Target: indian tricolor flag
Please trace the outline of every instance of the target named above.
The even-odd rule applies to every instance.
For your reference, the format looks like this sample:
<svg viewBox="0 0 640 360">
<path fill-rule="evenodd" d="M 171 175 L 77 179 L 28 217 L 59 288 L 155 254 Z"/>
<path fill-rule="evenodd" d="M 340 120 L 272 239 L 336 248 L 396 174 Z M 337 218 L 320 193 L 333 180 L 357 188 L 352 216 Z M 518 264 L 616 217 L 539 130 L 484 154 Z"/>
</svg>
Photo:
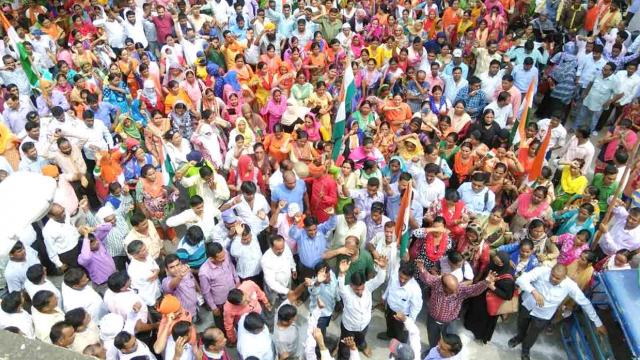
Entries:
<svg viewBox="0 0 640 360">
<path fill-rule="evenodd" d="M 19 60 L 22 66 L 31 85 L 34 86 L 38 83 L 39 76 L 33 68 L 24 46 L 15 29 L 8 20 L 3 13 L 0 13 L 0 22 L 2 22 L 2 25 L 9 38 L 10 44 L 13 49 L 17 52 L 19 56 Z"/>
<path fill-rule="evenodd" d="M 345 124 L 347 116 L 347 111 L 351 112 L 352 106 L 352 102 L 356 94 L 355 80 L 350 59 L 347 58 L 346 67 L 343 79 L 343 82 L 340 94 L 340 104 L 338 109 L 333 127 L 332 140 L 334 144 L 332 157 L 335 162 L 343 150 L 343 140 L 345 132 Z"/>
<path fill-rule="evenodd" d="M 402 258 L 405 254 L 409 245 L 410 231 L 409 221 L 411 214 L 411 206 L 413 189 L 410 183 L 402 195 L 398 214 L 396 222 L 395 233 L 400 251 L 400 257 Z"/>
<path fill-rule="evenodd" d="M 512 139 L 512 144 L 514 145 L 519 143 L 521 139 L 525 139 L 525 131 L 529 117 L 529 111 L 532 105 L 533 101 L 533 97 L 534 89 L 536 83 L 533 79 L 529 84 L 527 92 L 525 98 L 522 102 L 521 107 L 522 108 L 521 115 L 514 124 L 510 135 Z M 520 109 L 514 109 L 514 111 L 520 112 Z"/>
</svg>

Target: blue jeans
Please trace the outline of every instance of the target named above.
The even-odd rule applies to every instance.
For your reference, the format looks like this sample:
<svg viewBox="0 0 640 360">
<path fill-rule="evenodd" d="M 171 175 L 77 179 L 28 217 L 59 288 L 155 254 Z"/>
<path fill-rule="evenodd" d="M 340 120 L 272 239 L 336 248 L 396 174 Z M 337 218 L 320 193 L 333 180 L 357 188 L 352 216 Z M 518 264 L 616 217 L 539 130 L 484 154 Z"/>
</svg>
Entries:
<svg viewBox="0 0 640 360">
<path fill-rule="evenodd" d="M 602 110 L 597 111 L 593 111 L 589 109 L 583 104 L 580 108 L 578 113 L 574 122 L 573 128 L 576 129 L 580 127 L 588 127 L 590 132 L 594 132 L 600 117 L 602 113 Z"/>
</svg>

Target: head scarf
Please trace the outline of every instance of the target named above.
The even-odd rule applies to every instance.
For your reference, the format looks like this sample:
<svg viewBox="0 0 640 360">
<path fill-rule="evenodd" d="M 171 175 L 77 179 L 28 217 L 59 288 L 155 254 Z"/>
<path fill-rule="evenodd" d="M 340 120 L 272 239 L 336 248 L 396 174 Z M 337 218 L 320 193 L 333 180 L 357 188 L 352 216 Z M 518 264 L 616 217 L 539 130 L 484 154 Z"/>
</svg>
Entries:
<svg viewBox="0 0 640 360">
<path fill-rule="evenodd" d="M 141 140 L 142 136 L 137 125 L 136 121 L 128 114 L 121 114 L 118 118 L 119 125 L 124 133 L 134 139 Z M 129 125 L 126 124 L 125 119 L 129 118 L 131 121 Z"/>
<path fill-rule="evenodd" d="M 310 117 L 312 120 L 312 126 L 310 127 L 307 126 L 305 122 L 304 126 L 304 129 L 307 133 L 310 141 L 316 141 L 321 139 L 320 132 L 320 124 L 317 120 L 315 114 L 311 112 L 309 112 L 303 117 Z"/>
<path fill-rule="evenodd" d="M 157 95 L 154 81 L 150 79 L 148 79 L 143 82 L 142 95 L 149 100 L 152 105 L 156 107 L 157 101 Z"/>
<path fill-rule="evenodd" d="M 401 173 L 407 171 L 407 167 L 405 162 L 403 158 L 399 156 L 393 156 L 387 163 L 382 170 L 382 175 L 385 177 L 390 178 L 390 182 L 392 183 L 397 182 Z M 395 174 L 391 172 L 390 163 L 394 160 L 398 160 L 400 163 L 400 168 L 399 172 Z"/>
<path fill-rule="evenodd" d="M 404 160 L 408 161 L 416 157 L 421 157 L 424 153 L 423 147 L 418 139 L 414 137 L 409 137 L 404 140 L 402 144 L 399 144 L 399 148 L 398 153 Z M 415 150 L 410 152 L 404 144 L 404 142 L 408 142 L 415 145 Z"/>
<path fill-rule="evenodd" d="M 164 315 L 166 315 L 177 312 L 181 308 L 181 304 L 177 297 L 170 294 L 165 295 L 160 303 L 157 307 L 158 312 Z"/>
<path fill-rule="evenodd" d="M 41 171 L 44 176 L 52 177 L 53 178 L 59 176 L 59 170 L 57 166 L 49 164 L 42 167 Z"/>
<path fill-rule="evenodd" d="M 236 132 L 244 137 L 244 141 L 245 145 L 251 145 L 254 141 L 255 136 L 254 135 L 248 122 L 244 117 L 238 117 L 235 121 L 235 130 Z M 240 131 L 239 126 L 242 122 L 245 126 L 245 127 L 244 131 Z"/>
<path fill-rule="evenodd" d="M 254 166 L 252 171 L 248 171 L 249 165 L 253 162 L 252 158 L 248 155 L 242 155 L 238 160 L 238 182 L 241 183 L 245 181 L 255 182 L 256 180 L 255 171 L 258 169 Z"/>
<path fill-rule="evenodd" d="M 227 73 L 224 77 L 225 84 L 226 84 L 230 85 L 233 90 L 237 92 L 241 92 L 241 86 L 237 78 L 237 73 L 235 70 L 231 70 L 227 72 Z"/>
<path fill-rule="evenodd" d="M 115 215 L 115 212 L 111 205 L 105 205 L 97 211 L 96 216 L 95 216 L 100 223 L 104 223 L 105 221 L 104 219 L 113 215 Z"/>
<path fill-rule="evenodd" d="M 364 47 L 364 41 L 361 35 L 359 34 L 354 34 L 350 44 L 351 50 L 355 58 L 359 58 L 361 56 L 361 52 Z M 359 45 L 354 45 L 352 40 L 356 38 L 360 39 L 359 40 Z"/>
<path fill-rule="evenodd" d="M 491 261 L 490 265 L 489 266 L 489 270 L 496 272 L 498 276 L 501 275 L 508 273 L 511 271 L 510 257 L 508 253 L 503 251 L 499 251 L 495 254 L 501 261 L 503 265 L 499 266 Z"/>
</svg>

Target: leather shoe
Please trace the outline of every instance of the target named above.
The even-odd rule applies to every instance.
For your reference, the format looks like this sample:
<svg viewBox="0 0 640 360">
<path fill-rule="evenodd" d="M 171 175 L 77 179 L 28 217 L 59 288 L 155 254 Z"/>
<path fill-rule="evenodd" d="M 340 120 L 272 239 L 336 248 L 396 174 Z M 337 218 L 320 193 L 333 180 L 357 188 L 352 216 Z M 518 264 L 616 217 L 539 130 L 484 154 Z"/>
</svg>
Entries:
<svg viewBox="0 0 640 360">
<path fill-rule="evenodd" d="M 508 345 L 510 348 L 514 348 L 520 344 L 522 342 L 516 337 L 512 337 L 512 338 L 508 340 Z"/>
</svg>

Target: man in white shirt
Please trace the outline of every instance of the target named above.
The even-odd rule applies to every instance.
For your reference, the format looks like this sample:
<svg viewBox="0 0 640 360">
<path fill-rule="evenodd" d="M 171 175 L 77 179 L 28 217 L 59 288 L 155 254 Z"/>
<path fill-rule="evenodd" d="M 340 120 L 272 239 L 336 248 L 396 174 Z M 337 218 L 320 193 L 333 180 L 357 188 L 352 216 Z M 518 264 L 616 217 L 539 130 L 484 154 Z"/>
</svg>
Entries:
<svg viewBox="0 0 640 360">
<path fill-rule="evenodd" d="M 59 306 L 62 306 L 62 299 L 60 291 L 55 286 L 51 281 L 46 278 L 47 273 L 45 267 L 38 263 L 30 266 L 27 270 L 26 277 L 27 275 L 27 280 L 24 284 L 24 289 L 29 296 L 32 300 L 36 293 L 42 290 L 46 290 L 52 292 L 56 296 Z"/>
<path fill-rule="evenodd" d="M 262 288 L 263 282 L 261 263 L 262 254 L 258 240 L 255 234 L 248 225 L 237 222 L 235 232 L 236 235 L 230 246 L 229 252 L 235 259 L 237 274 L 241 281 L 252 280 Z"/>
<path fill-rule="evenodd" d="M 102 121 L 95 121 L 93 110 L 85 110 L 83 113 L 84 126 L 83 130 L 88 138 L 86 143 L 84 143 L 83 150 L 86 159 L 96 162 L 96 152 L 108 150 L 113 148 L 114 144 L 112 135 Z"/>
<path fill-rule="evenodd" d="M 494 121 L 502 128 L 507 128 L 507 125 L 512 125 L 514 116 L 513 113 L 513 109 L 511 103 L 511 97 L 510 93 L 506 91 L 501 91 L 496 100 L 492 101 L 492 102 L 484 108 L 493 110 L 494 114 Z"/>
<path fill-rule="evenodd" d="M 105 31 L 107 37 L 107 41 L 110 47 L 114 49 L 123 49 L 124 47 L 125 34 L 123 25 L 122 24 L 123 20 L 119 17 L 117 13 L 111 9 L 107 9 L 104 14 L 101 18 L 97 18 L 93 21 L 93 25 L 97 27 L 102 27 Z"/>
<path fill-rule="evenodd" d="M 45 245 L 47 253 L 50 259 L 59 270 L 63 271 L 70 267 L 78 267 L 77 259 L 80 249 L 78 240 L 80 235 L 76 227 L 71 224 L 70 216 L 61 205 L 54 203 L 48 213 L 49 219 L 44 227 L 42 231 Z"/>
<path fill-rule="evenodd" d="M 26 273 L 28 268 L 32 265 L 36 264 L 40 264 L 37 252 L 29 246 L 24 246 L 22 242 L 17 241 L 9 252 L 9 260 L 4 271 L 4 276 L 7 283 L 7 289 L 9 292 L 20 291 L 24 290 L 24 285 L 27 279 Z"/>
<path fill-rule="evenodd" d="M 536 136 L 538 140 L 543 141 L 547 133 L 547 131 L 551 131 L 550 140 L 547 152 L 547 159 L 551 158 L 552 152 L 560 149 L 564 146 L 567 136 L 567 132 L 561 122 L 561 114 L 555 113 L 551 114 L 550 118 L 540 120 L 537 122 L 539 130 Z"/>
<path fill-rule="evenodd" d="M 130 255 L 131 261 L 127 269 L 128 274 L 131 279 L 131 287 L 137 291 L 147 306 L 154 306 L 161 294 L 160 287 L 160 283 L 158 278 L 160 270 L 158 265 L 154 259 L 150 256 L 146 246 L 141 240 L 135 240 L 127 245 L 127 253 Z"/>
<path fill-rule="evenodd" d="M 218 208 L 204 202 L 203 198 L 198 195 L 193 195 L 189 200 L 190 208 L 170 217 L 166 221 L 166 225 L 174 228 L 184 224 L 188 228 L 192 226 L 198 226 L 202 229 L 206 241 L 211 241 L 215 227 L 214 218 L 219 218 L 220 214 Z"/>
<path fill-rule="evenodd" d="M 200 196 L 207 205 L 204 206 L 218 208 L 230 198 L 230 192 L 227 183 L 224 177 L 223 177 L 208 166 L 202 166 L 198 171 L 198 173 L 187 177 L 183 177 L 182 174 L 176 174 L 176 179 L 186 188 L 195 188 L 195 193 Z"/>
<path fill-rule="evenodd" d="M 145 343 L 139 340 L 134 336 L 125 331 L 122 331 L 114 337 L 114 346 L 118 349 L 117 358 L 119 360 L 140 359 L 144 358 L 148 360 L 156 360 L 156 357 Z"/>
<path fill-rule="evenodd" d="M 254 182 L 244 181 L 239 188 L 242 195 L 237 196 L 220 207 L 221 212 L 231 209 L 233 209 L 240 221 L 249 225 L 255 234 L 259 233 L 268 226 L 270 206 L 263 194 L 257 193 L 257 187 Z"/>
<path fill-rule="evenodd" d="M 389 279 L 389 283 L 382 297 L 386 304 L 385 312 L 386 324 L 386 332 L 378 333 L 378 338 L 383 340 L 396 339 L 401 342 L 406 343 L 409 339 L 409 335 L 403 321 L 396 318 L 397 313 L 403 314 L 410 318 L 415 322 L 419 313 L 422 308 L 423 301 L 421 288 L 414 278 L 415 269 L 408 263 L 403 263 L 397 270 L 391 269 L 394 273 Z"/>
<path fill-rule="evenodd" d="M 374 278 L 365 282 L 364 274 L 357 272 L 352 274 L 350 285 L 345 285 L 345 275 L 349 268 L 351 261 L 346 259 L 339 262 L 338 292 L 344 304 L 344 311 L 342 316 L 341 333 L 340 338 L 353 337 L 357 346 L 367 357 L 371 357 L 372 351 L 366 342 L 366 334 L 371 320 L 372 312 L 372 293 L 385 281 L 387 261 L 385 258 L 380 258 L 374 262 L 379 266 L 379 270 Z M 349 358 L 349 349 L 344 343 L 340 343 L 339 348 L 339 359 L 345 359 Z"/>
<path fill-rule="evenodd" d="M 158 323 L 148 323 L 148 308 L 145 306 L 143 298 L 131 288 L 131 280 L 126 271 L 120 271 L 111 275 L 108 280 L 108 288 L 105 293 L 103 298 L 106 306 L 110 313 L 119 315 L 124 322 L 130 325 L 131 330 L 135 329 L 136 332 L 143 332 L 152 330 L 158 328 Z M 105 318 L 109 316 L 108 313 Z"/>
<path fill-rule="evenodd" d="M 78 268 L 72 268 L 67 271 L 64 276 L 64 281 L 61 287 L 61 291 L 63 299 L 63 310 L 66 312 L 76 308 L 83 308 L 91 317 L 92 321 L 99 322 L 103 316 L 109 313 L 103 301 L 102 297 L 96 292 L 90 284 L 90 279 L 82 269 Z"/>
<path fill-rule="evenodd" d="M 264 288 L 271 302 L 275 305 L 274 298 L 276 297 L 283 299 L 291 292 L 290 288 L 291 280 L 297 278 L 296 265 L 292 254 L 283 237 L 279 235 L 271 235 L 269 238 L 270 247 L 263 255 L 261 259 L 261 265 L 266 285 Z M 273 307 L 277 308 L 277 305 Z"/>
<path fill-rule="evenodd" d="M 525 273 L 518 278 L 516 282 L 522 292 L 522 301 L 518 313 L 518 334 L 508 341 L 508 346 L 512 348 L 522 343 L 521 360 L 530 360 L 529 352 L 540 332 L 545 329 L 561 304 L 568 295 L 580 306 L 594 324 L 598 333 L 602 335 L 606 334 L 606 330 L 591 303 L 584 295 L 582 291 L 574 281 L 567 277 L 567 268 L 563 265 L 558 264 L 551 268 L 542 266 Z"/>
<path fill-rule="evenodd" d="M 121 23 L 124 29 L 124 32 L 127 37 L 132 39 L 136 43 L 141 43 L 145 49 L 148 45 L 148 41 L 145 35 L 144 30 L 143 23 L 144 21 L 142 8 L 136 8 L 135 11 L 129 9 L 125 10 L 125 14 L 126 20 Z"/>
<path fill-rule="evenodd" d="M 195 352 L 193 350 L 191 343 L 195 343 L 195 339 L 191 339 L 191 334 L 195 333 L 192 322 L 182 320 L 174 323 L 171 329 L 171 335 L 168 337 L 163 358 L 167 360 L 196 360 Z"/>
<path fill-rule="evenodd" d="M 0 329 L 4 329 L 8 327 L 17 327 L 21 332 L 25 336 L 30 339 L 35 339 L 35 332 L 33 320 L 30 314 L 23 309 L 23 301 L 24 303 L 22 292 L 16 291 L 8 294 L 3 298 L 0 304 Z"/>
<path fill-rule="evenodd" d="M 581 170 L 585 175 L 590 167 L 595 154 L 595 148 L 593 144 L 590 140 L 590 130 L 585 128 L 578 128 L 573 136 L 568 140 L 563 149 L 559 150 L 559 162 L 571 162 L 577 159 L 584 159 L 584 164 Z"/>
<path fill-rule="evenodd" d="M 264 321 L 258 313 L 251 312 L 242 316 L 237 324 L 238 334 L 237 351 L 241 358 L 246 359 L 251 356 L 263 360 L 275 360 L 275 355 L 271 335 Z"/>
<path fill-rule="evenodd" d="M 491 60 L 488 71 L 482 73 L 477 75 L 481 82 L 481 90 L 490 98 L 495 99 L 495 94 L 497 89 L 501 87 L 502 82 L 502 78 L 505 72 L 505 71 L 500 69 L 500 61 L 496 60 Z"/>
</svg>

